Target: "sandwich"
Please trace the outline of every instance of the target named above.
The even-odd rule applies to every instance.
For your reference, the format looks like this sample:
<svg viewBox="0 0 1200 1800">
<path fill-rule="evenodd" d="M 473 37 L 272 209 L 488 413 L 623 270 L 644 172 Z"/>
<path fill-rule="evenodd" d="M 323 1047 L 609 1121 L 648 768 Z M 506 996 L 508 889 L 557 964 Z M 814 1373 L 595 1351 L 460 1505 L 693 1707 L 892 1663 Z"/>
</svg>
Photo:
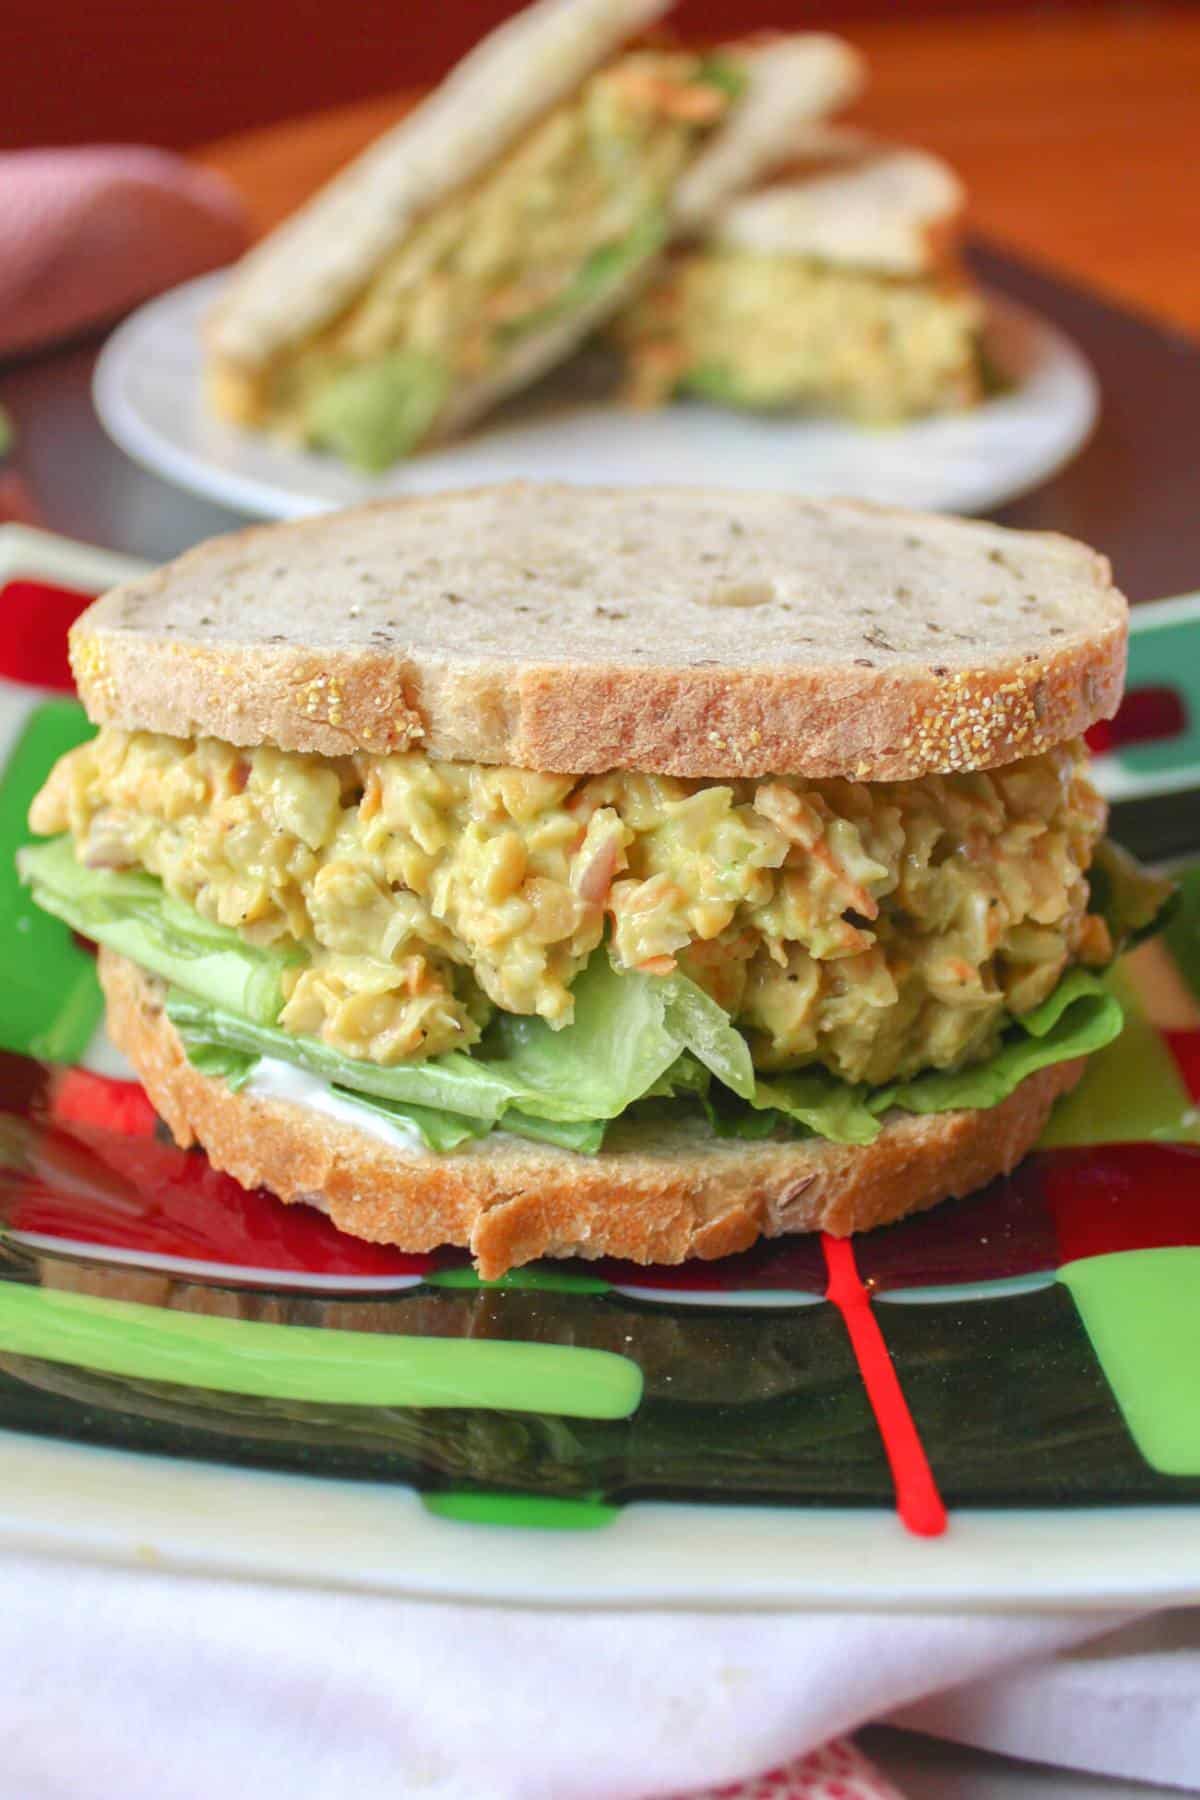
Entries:
<svg viewBox="0 0 1200 1800">
<path fill-rule="evenodd" d="M 680 250 L 613 328 L 628 360 L 630 397 L 635 404 L 656 405 L 681 392 L 729 406 L 764 411 L 815 410 L 878 425 L 973 406 L 983 397 L 982 302 L 966 275 L 957 248 L 964 198 L 958 178 L 941 160 L 920 150 L 891 147 L 848 128 L 813 126 L 801 136 L 789 165 L 756 190 L 733 199 L 699 238 Z"/>
<path fill-rule="evenodd" d="M 99 599 L 72 629 L 71 664 L 96 736 L 58 762 L 33 805 L 21 872 L 39 904 L 99 945 L 109 1029 L 173 1134 L 245 1185 L 321 1206 L 344 1231 L 413 1251 L 467 1245 L 486 1279 L 540 1256 L 613 1256 L 658 1264 L 730 1254 L 766 1234 L 861 1231 L 976 1188 L 1013 1166 L 1122 1017 L 1103 974 L 1127 937 L 1152 923 L 1163 890 L 1112 851 L 1080 734 L 1119 704 L 1128 614 L 1103 558 L 1067 538 L 792 496 L 681 489 L 606 490 L 517 484 L 379 504 L 219 538 Z"/>
<path fill-rule="evenodd" d="M 793 132 L 843 101 L 858 86 L 860 61 L 842 41 L 818 33 L 707 52 L 624 47 L 666 12 L 671 0 L 539 0 L 484 40 L 426 101 L 356 160 L 239 264 L 206 332 L 207 387 L 213 409 L 228 421 L 326 450 L 372 472 L 455 432 L 562 359 L 636 288 L 675 229 L 701 221 L 778 156 Z"/>
</svg>

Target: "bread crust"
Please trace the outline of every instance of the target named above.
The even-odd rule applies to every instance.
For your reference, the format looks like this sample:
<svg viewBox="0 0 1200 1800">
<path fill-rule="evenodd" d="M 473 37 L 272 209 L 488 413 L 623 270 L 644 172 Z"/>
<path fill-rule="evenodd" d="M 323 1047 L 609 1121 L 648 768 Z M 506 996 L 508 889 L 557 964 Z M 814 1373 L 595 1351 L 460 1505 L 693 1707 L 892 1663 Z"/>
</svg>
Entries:
<svg viewBox="0 0 1200 1800">
<path fill-rule="evenodd" d="M 406 1151 L 289 1102 L 236 1093 L 193 1068 L 162 1005 L 162 986 L 125 959 L 101 948 L 100 974 L 107 1001 L 109 1034 L 138 1071 L 151 1100 L 181 1146 L 201 1143 L 212 1162 L 249 1188 L 263 1184 L 285 1200 L 320 1204 L 340 1229 L 360 1238 L 422 1253 L 445 1243 L 469 1247 L 485 1280 L 540 1257 L 609 1255 L 641 1263 L 665 1264 L 730 1255 L 765 1237 L 822 1229 L 840 1237 L 873 1228 L 973 1191 L 1012 1169 L 1037 1140 L 1055 1099 L 1075 1085 L 1083 1071 L 1082 1058 L 1037 1072 L 995 1109 L 925 1116 L 892 1114 L 872 1146 L 851 1148 L 814 1139 L 750 1144 L 718 1139 L 704 1125 L 614 1127 L 607 1148 L 593 1158 L 504 1136 L 444 1155 Z"/>
<path fill-rule="evenodd" d="M 787 773 L 877 781 L 1001 765 L 1071 738 L 1117 709 L 1123 684 L 1128 614 L 1105 559 L 1068 539 L 845 502 L 715 490 L 582 488 L 519 483 L 446 495 L 410 497 L 212 540 L 151 575 L 118 588 L 88 609 L 71 632 L 72 667 L 87 713 L 96 723 L 332 755 L 421 748 L 437 756 L 572 774 L 623 768 L 705 778 Z"/>
</svg>

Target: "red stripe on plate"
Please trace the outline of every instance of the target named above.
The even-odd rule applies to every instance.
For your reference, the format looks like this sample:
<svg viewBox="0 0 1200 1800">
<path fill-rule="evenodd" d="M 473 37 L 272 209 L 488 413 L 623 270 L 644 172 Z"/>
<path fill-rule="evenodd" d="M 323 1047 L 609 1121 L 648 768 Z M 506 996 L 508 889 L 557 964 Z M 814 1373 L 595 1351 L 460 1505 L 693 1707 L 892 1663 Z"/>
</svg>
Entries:
<svg viewBox="0 0 1200 1800">
<path fill-rule="evenodd" d="M 899 1518 L 914 1535 L 933 1537 L 946 1532 L 948 1516 L 867 1292 L 859 1276 L 851 1241 L 822 1234 L 822 1243 L 829 1279 L 826 1297 L 841 1313 L 881 1437 L 892 1475 Z"/>
<path fill-rule="evenodd" d="M 1085 734 L 1088 746 L 1094 754 L 1107 753 L 1130 747 L 1164 741 L 1181 735 L 1187 730 L 1188 718 L 1184 699 L 1176 689 L 1162 685 L 1133 688 L 1127 692 L 1114 719 L 1097 721 Z"/>
<path fill-rule="evenodd" d="M 67 632 L 76 619 L 92 602 L 92 595 L 35 581 L 15 580 L 0 588 L 0 676 L 8 680 L 32 686 L 75 692 L 67 652 Z"/>
<path fill-rule="evenodd" d="M 1171 1050 L 1191 1099 L 1200 1103 L 1200 1030 L 1166 1030 L 1163 1034 Z"/>
</svg>

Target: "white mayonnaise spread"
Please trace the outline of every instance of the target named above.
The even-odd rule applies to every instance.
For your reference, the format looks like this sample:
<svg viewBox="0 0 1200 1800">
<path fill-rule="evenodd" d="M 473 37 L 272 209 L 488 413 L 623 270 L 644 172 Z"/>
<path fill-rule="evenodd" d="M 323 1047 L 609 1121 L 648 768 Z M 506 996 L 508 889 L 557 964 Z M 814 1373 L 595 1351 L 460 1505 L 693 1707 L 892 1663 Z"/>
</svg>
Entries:
<svg viewBox="0 0 1200 1800">
<path fill-rule="evenodd" d="M 388 1120 L 372 1109 L 342 1098 L 321 1078 L 278 1059 L 263 1057 L 256 1066 L 241 1092 L 257 1097 L 284 1101 L 303 1107 L 363 1132 L 401 1150 L 429 1154 L 424 1139 L 416 1129 L 398 1120 Z"/>
</svg>

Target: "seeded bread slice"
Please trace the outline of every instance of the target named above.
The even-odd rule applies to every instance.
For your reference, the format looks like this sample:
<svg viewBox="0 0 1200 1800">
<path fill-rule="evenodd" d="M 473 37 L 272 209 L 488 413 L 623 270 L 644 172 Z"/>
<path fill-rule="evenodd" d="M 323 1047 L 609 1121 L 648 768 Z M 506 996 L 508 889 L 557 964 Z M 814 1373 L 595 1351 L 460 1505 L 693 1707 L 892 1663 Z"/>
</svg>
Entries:
<svg viewBox="0 0 1200 1800">
<path fill-rule="evenodd" d="M 765 1237 L 822 1229 L 841 1236 L 873 1228 L 978 1188 L 1014 1167 L 1038 1138 L 1055 1099 L 1077 1083 L 1083 1060 L 1053 1066 L 1030 1077 L 1004 1102 L 988 1111 L 891 1116 L 870 1147 L 846 1147 L 818 1140 L 748 1143 L 717 1139 L 703 1123 L 614 1126 L 604 1151 L 593 1158 L 500 1135 L 447 1154 L 406 1151 L 289 1102 L 236 1093 L 193 1068 L 162 1006 L 162 986 L 127 960 L 102 948 L 99 959 L 110 1035 L 138 1071 L 152 1102 L 182 1147 L 199 1142 L 215 1165 L 248 1187 L 264 1185 L 286 1200 L 321 1204 L 340 1230 L 417 1253 L 448 1243 L 469 1247 L 485 1280 L 539 1257 L 612 1255 L 641 1263 L 665 1264 L 730 1255 Z"/>
<path fill-rule="evenodd" d="M 707 777 L 786 772 L 880 780 L 999 765 L 1066 739 L 1116 711 L 1124 673 L 1127 609 L 1103 557 L 1064 537 L 794 496 L 680 489 L 594 489 L 521 484 L 407 499 L 216 538 L 155 573 L 117 588 L 86 611 L 71 633 L 72 664 L 85 708 L 96 723 L 329 754 L 421 747 L 438 756 L 570 773 L 620 768 Z"/>
</svg>

